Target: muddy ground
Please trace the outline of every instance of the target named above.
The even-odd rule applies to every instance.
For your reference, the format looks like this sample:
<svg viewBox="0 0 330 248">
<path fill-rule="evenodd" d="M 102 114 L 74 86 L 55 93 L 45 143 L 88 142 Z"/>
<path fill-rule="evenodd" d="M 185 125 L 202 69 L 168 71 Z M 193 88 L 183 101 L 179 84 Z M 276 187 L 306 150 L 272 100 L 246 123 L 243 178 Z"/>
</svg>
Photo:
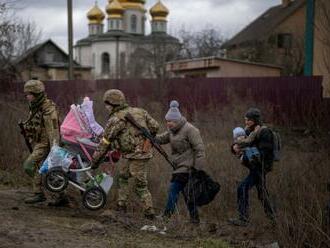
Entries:
<svg viewBox="0 0 330 248">
<path fill-rule="evenodd" d="M 28 188 L 14 189 L 0 187 L 0 248 L 16 248 L 71 247 L 80 248 L 91 247 L 95 248 L 114 247 L 207 247 L 262 247 L 275 241 L 275 230 L 266 222 L 263 227 L 256 224 L 246 228 L 231 227 L 225 223 L 202 222 L 199 226 L 193 225 L 186 221 L 173 218 L 170 222 L 156 221 L 149 221 L 131 213 L 122 214 L 110 209 L 94 212 L 86 210 L 76 202 L 70 207 L 49 207 L 47 202 L 34 205 L 24 205 L 24 198 L 31 193 Z M 145 225 L 155 225 L 159 230 L 154 232 L 140 230 Z M 165 232 L 159 233 L 165 228 Z"/>
</svg>

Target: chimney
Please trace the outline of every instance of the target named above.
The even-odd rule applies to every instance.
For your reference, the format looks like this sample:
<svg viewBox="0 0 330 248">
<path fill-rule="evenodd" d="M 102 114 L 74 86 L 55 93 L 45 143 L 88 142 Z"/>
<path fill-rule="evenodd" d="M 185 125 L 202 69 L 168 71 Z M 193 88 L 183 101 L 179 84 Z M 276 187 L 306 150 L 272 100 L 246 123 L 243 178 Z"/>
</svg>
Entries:
<svg viewBox="0 0 330 248">
<path fill-rule="evenodd" d="M 290 3 L 294 0 L 282 0 L 282 7 L 284 8 L 290 5 Z"/>
</svg>

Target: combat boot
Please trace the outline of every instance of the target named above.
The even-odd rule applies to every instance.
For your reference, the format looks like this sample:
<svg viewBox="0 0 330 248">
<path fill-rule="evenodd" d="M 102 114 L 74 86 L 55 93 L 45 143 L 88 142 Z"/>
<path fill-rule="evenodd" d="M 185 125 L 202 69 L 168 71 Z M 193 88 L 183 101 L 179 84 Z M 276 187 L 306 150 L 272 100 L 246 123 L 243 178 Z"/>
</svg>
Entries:
<svg viewBox="0 0 330 248">
<path fill-rule="evenodd" d="M 32 204 L 39 203 L 43 202 L 47 200 L 44 194 L 45 193 L 35 193 L 35 195 L 31 197 L 26 198 L 24 201 L 26 204 Z"/>
<path fill-rule="evenodd" d="M 52 202 L 50 202 L 49 201 L 48 206 L 55 207 L 68 207 L 69 205 L 69 201 L 67 196 L 64 196 L 62 195 L 58 197 Z"/>
</svg>

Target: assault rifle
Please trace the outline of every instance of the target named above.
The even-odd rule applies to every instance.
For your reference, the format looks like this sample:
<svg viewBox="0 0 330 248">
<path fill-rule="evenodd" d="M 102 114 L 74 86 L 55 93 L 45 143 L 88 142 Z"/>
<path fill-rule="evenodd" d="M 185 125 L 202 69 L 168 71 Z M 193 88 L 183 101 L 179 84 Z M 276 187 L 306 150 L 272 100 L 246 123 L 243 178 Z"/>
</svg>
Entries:
<svg viewBox="0 0 330 248">
<path fill-rule="evenodd" d="M 19 127 L 22 135 L 24 138 L 26 145 L 27 146 L 30 153 L 32 153 L 33 150 L 28 138 L 24 127 L 24 123 L 20 121 L 18 124 Z"/>
<path fill-rule="evenodd" d="M 127 113 L 125 117 L 125 119 L 129 122 L 136 128 L 141 131 L 141 134 L 150 141 L 153 146 L 165 159 L 171 166 L 175 171 L 175 166 L 173 162 L 169 159 L 168 155 L 160 145 L 154 137 L 147 129 L 143 127 L 138 123 L 136 121 L 133 116 L 129 113 Z"/>
</svg>

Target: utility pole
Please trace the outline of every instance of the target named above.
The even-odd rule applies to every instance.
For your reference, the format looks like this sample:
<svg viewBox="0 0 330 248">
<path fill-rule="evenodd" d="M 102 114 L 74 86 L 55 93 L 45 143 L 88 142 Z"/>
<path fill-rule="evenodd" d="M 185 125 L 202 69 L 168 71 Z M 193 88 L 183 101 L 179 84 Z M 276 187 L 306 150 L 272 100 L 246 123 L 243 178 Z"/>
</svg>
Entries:
<svg viewBox="0 0 330 248">
<path fill-rule="evenodd" d="M 119 40 L 120 36 L 118 35 L 115 36 L 116 40 L 116 59 L 115 64 L 116 62 L 115 67 L 115 75 L 116 73 L 115 78 L 118 79 L 119 79 L 119 55 L 120 57 L 119 52 Z"/>
<path fill-rule="evenodd" d="M 69 59 L 68 74 L 68 78 L 69 80 L 73 80 L 74 79 L 73 74 L 73 33 L 72 14 L 72 0 L 67 0 L 68 21 L 68 43 Z"/>
</svg>

